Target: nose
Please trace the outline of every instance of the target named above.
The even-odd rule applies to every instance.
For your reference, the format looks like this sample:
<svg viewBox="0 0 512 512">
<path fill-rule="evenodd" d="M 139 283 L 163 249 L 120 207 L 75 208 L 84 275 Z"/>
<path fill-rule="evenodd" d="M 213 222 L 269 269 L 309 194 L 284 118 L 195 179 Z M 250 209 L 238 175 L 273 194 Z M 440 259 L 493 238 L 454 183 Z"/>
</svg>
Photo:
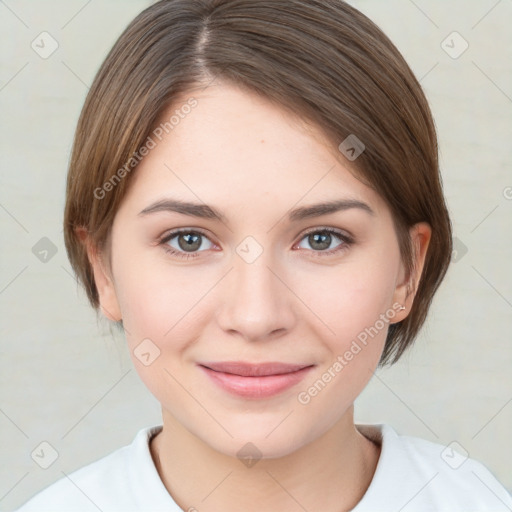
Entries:
<svg viewBox="0 0 512 512">
<path fill-rule="evenodd" d="M 286 282 L 286 271 L 281 271 L 269 255 L 271 251 L 264 251 L 255 261 L 249 262 L 235 254 L 233 260 L 233 267 L 224 281 L 217 320 L 221 328 L 232 335 L 236 334 L 247 341 L 262 341 L 275 338 L 288 332 L 293 328 L 297 315 L 294 309 L 298 306 L 293 300 L 294 296 Z"/>
</svg>

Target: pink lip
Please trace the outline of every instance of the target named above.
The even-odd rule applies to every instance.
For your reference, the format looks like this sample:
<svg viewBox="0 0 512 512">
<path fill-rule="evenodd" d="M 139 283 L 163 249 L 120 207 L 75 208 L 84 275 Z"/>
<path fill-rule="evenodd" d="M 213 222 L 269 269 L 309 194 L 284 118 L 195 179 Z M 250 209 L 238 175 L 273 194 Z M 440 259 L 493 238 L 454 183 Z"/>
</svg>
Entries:
<svg viewBox="0 0 512 512">
<path fill-rule="evenodd" d="M 277 394 L 291 387 L 301 381 L 314 365 L 292 364 L 273 362 L 253 364 L 235 361 L 233 362 L 206 362 L 198 365 L 211 378 L 214 383 L 230 393 L 247 398 L 266 398 Z"/>
</svg>

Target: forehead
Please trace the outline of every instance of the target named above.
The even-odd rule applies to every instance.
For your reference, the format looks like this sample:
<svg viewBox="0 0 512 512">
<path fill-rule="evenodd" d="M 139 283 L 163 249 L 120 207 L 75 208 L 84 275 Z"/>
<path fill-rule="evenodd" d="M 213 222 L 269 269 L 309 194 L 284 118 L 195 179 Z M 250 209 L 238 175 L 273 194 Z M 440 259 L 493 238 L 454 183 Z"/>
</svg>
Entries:
<svg viewBox="0 0 512 512">
<path fill-rule="evenodd" d="M 241 212 L 259 209 L 291 208 L 295 205 L 328 200 L 349 199 L 370 202 L 376 212 L 386 208 L 380 196 L 356 178 L 347 161 L 316 127 L 254 93 L 223 83 L 189 91 L 175 100 L 171 108 L 165 111 L 150 136 L 152 147 L 136 169 L 125 201 L 141 209 L 151 202 L 168 195 L 195 202 L 222 205 Z"/>
</svg>

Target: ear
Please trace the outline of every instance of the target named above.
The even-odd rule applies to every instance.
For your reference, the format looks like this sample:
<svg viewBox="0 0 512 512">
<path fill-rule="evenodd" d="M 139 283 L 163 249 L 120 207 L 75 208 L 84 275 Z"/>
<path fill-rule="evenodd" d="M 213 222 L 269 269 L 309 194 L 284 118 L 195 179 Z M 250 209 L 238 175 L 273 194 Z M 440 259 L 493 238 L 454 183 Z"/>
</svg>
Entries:
<svg viewBox="0 0 512 512">
<path fill-rule="evenodd" d="M 413 252 L 413 268 L 408 280 L 406 279 L 405 270 L 403 263 L 401 265 L 399 283 L 395 289 L 393 305 L 397 303 L 404 306 L 404 310 L 397 311 L 395 317 L 395 322 L 399 322 L 407 317 L 411 309 L 417 290 L 417 286 L 420 280 L 423 270 L 427 251 L 431 238 L 432 231 L 430 225 L 424 221 L 416 224 L 410 228 L 410 234 Z"/>
<path fill-rule="evenodd" d="M 104 316 L 113 321 L 117 322 L 121 320 L 122 316 L 118 301 L 113 279 L 109 266 L 105 261 L 107 256 L 99 251 L 84 228 L 77 228 L 77 235 L 85 246 L 88 258 L 93 271 L 95 284 L 98 292 L 100 307 Z"/>
</svg>

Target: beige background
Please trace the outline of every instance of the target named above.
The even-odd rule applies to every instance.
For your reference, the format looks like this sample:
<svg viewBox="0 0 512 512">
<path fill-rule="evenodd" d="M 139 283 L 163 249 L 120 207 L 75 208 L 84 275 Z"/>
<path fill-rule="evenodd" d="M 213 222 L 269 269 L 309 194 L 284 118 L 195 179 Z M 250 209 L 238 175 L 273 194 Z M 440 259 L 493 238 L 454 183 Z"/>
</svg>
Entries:
<svg viewBox="0 0 512 512">
<path fill-rule="evenodd" d="M 150 1 L 38 1 L 8 0 L 0 2 L 0 81 L 2 186 L 0 190 L 0 217 L 2 241 L 0 280 L 1 340 L 0 451 L 0 509 L 11 511 L 40 489 L 66 474 L 130 442 L 139 429 L 160 422 L 159 404 L 140 383 L 120 335 L 113 339 L 106 322 L 99 322 L 73 278 L 63 245 L 62 224 L 65 176 L 74 129 L 88 87 L 103 58 L 127 23 Z M 481 461 L 511 490 L 512 416 L 512 178 L 511 169 L 512 70 L 511 1 L 481 0 L 464 1 L 354 0 L 350 3 L 362 10 L 383 28 L 403 53 L 421 82 L 431 103 L 439 132 L 441 161 L 447 199 L 453 219 L 458 253 L 432 307 L 430 318 L 414 349 L 395 367 L 378 372 L 355 405 L 358 423 L 390 423 L 401 433 L 422 437 L 446 445 L 455 440 L 473 457 Z M 45 471 L 32 460 L 31 453 L 45 440 L 58 451 L 58 459 Z M 31 42 L 45 30 L 59 43 L 56 51 L 44 60 L 31 47 Z M 51 240 L 58 252 L 42 263 L 32 251 L 44 236 Z M 457 58 L 452 58 L 464 48 L 464 39 L 470 47 Z M 442 42 L 455 30 L 463 37 L 450 36 L 442 48 Z"/>
</svg>

